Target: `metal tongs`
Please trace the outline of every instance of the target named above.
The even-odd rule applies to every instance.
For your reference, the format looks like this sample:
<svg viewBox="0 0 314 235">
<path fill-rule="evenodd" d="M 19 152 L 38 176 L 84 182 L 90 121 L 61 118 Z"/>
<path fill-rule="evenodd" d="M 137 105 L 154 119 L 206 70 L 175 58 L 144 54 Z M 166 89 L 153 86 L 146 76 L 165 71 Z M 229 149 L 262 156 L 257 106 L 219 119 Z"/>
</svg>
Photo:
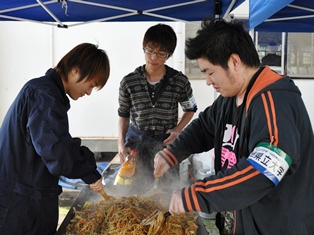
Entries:
<svg viewBox="0 0 314 235">
<path fill-rule="evenodd" d="M 157 178 L 155 175 L 154 184 L 153 182 L 153 187 L 143 195 L 146 195 L 144 196 L 148 195 L 153 194 L 157 192 L 158 192 L 158 184 L 160 177 L 161 176 L 157 176 Z"/>
<path fill-rule="evenodd" d="M 159 180 L 159 178 L 155 177 L 154 184 L 153 185 L 153 189 L 157 189 Z"/>
<path fill-rule="evenodd" d="M 156 219 L 160 213 L 164 213 L 161 211 L 157 210 L 155 211 L 150 215 L 141 221 L 141 222 L 144 226 L 148 226 L 151 225 L 154 220 L 156 220 Z M 164 215 L 164 218 L 166 218 L 171 215 L 169 211 L 167 212 L 166 212 L 162 215 Z"/>
</svg>

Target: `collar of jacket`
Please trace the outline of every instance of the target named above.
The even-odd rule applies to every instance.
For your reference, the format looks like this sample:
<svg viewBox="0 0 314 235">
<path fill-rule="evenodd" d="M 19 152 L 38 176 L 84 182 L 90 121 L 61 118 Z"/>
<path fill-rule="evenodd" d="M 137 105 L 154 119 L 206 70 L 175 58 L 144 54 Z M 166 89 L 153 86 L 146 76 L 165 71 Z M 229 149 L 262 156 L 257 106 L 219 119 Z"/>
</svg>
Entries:
<svg viewBox="0 0 314 235">
<path fill-rule="evenodd" d="M 71 109 L 70 108 L 70 102 L 68 97 L 65 92 L 61 77 L 56 70 L 55 70 L 51 68 L 47 70 L 46 75 L 49 76 L 50 76 L 60 89 L 62 94 L 63 103 L 67 110 Z"/>
<path fill-rule="evenodd" d="M 273 83 L 279 80 L 280 79 L 284 78 L 284 76 L 278 74 L 272 70 L 267 66 L 260 72 L 260 73 L 249 92 L 247 98 L 245 106 L 246 111 L 247 113 L 250 103 L 255 95 L 263 89 Z"/>
</svg>

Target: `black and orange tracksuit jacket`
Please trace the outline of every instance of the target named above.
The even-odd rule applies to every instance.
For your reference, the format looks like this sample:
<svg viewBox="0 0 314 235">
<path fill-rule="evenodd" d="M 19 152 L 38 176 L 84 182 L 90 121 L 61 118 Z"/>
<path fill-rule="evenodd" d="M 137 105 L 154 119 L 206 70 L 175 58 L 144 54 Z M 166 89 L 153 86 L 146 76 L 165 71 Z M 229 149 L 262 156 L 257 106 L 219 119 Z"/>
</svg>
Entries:
<svg viewBox="0 0 314 235">
<path fill-rule="evenodd" d="M 226 111 L 229 107 L 228 101 L 232 98 L 218 97 L 211 107 L 206 109 L 182 131 L 177 140 L 160 152 L 169 165 L 173 166 L 186 158 L 191 154 L 203 152 L 215 148 L 215 163 L 216 175 L 198 181 L 189 187 L 182 189 L 183 204 L 186 211 L 202 211 L 206 213 L 228 211 L 234 211 L 234 234 L 292 235 L 301 234 L 313 234 L 314 224 L 310 218 L 314 218 L 314 158 L 313 131 L 307 111 L 301 97 L 301 93 L 289 77 L 282 77 L 265 66 L 257 77 L 246 98 L 239 133 L 239 142 L 240 148 L 237 154 L 238 162 L 231 169 L 221 170 L 220 162 L 222 138 L 226 124 Z M 266 173 L 249 161 L 259 143 L 267 143 L 274 148 L 283 151 L 289 157 L 289 164 L 282 178 L 276 183 L 268 178 Z M 283 173 L 278 170 L 278 174 Z"/>
</svg>

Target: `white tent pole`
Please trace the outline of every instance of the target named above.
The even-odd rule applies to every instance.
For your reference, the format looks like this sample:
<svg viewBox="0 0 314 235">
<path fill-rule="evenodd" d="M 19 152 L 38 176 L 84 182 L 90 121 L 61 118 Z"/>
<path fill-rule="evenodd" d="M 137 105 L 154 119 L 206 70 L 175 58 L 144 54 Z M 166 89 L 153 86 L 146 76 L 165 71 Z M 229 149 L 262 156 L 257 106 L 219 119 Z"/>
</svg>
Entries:
<svg viewBox="0 0 314 235">
<path fill-rule="evenodd" d="M 306 11 L 313 12 L 314 12 L 314 9 L 303 7 L 291 4 L 289 4 L 288 7 L 294 8 Z"/>
<path fill-rule="evenodd" d="M 237 0 L 232 0 L 232 2 L 230 3 L 228 8 L 223 17 L 223 19 L 227 19 L 226 18 L 230 12 L 236 1 Z"/>
<path fill-rule="evenodd" d="M 37 0 L 37 1 L 52 18 L 62 27 L 68 27 L 62 23 L 47 7 L 43 4 L 41 0 Z"/>
<path fill-rule="evenodd" d="M 171 5 L 163 7 L 156 8 L 148 10 L 145 10 L 145 12 L 157 11 L 166 9 L 178 7 L 188 5 L 194 4 L 206 1 L 207 0 L 194 0 L 196 1 L 192 1 L 178 4 Z"/>
<path fill-rule="evenodd" d="M 0 13 L 5 13 L 13 11 L 22 10 L 35 7 L 39 6 L 39 4 L 29 4 L 31 5 L 27 5 L 19 7 L 12 8 L 3 10 L 0 11 Z M 47 5 L 53 3 L 55 3 L 55 1 L 48 1 L 44 3 Z"/>
<path fill-rule="evenodd" d="M 278 18 L 268 19 L 263 22 L 269 22 L 280 21 L 289 20 L 300 19 L 313 18 L 314 16 L 314 15 L 307 15 L 309 16 L 304 16 L 288 17 Z"/>
<path fill-rule="evenodd" d="M 92 2 L 90 2 L 79 0 L 70 0 L 68 1 L 75 2 L 81 4 L 96 6 L 102 7 L 105 8 L 113 9 L 118 10 L 130 12 L 137 13 L 137 11 L 132 9 L 120 7 L 104 4 Z"/>
<path fill-rule="evenodd" d="M 26 9 L 39 6 L 39 4 L 30 4 L 32 5 L 27 5 L 25 6 L 12 8 L 4 10 L 1 10 L 0 13 L 4 13 L 14 11 Z"/>
<path fill-rule="evenodd" d="M 119 7 L 111 5 L 97 3 L 93 2 L 89 2 L 80 0 L 69 0 L 69 1 L 78 3 L 83 4 L 89 5 L 98 6 L 106 8 L 114 9 L 119 10 L 133 12 L 138 13 L 138 10 L 137 10 L 126 8 Z M 156 8 L 147 10 L 144 10 L 143 13 L 146 12 L 146 13 L 149 12 L 162 10 L 172 8 L 188 5 L 194 4 L 202 2 L 204 2 L 207 0 L 196 0 L 192 1 L 178 4 L 171 5 L 163 7 Z"/>
<path fill-rule="evenodd" d="M 138 13 L 126 13 L 128 14 L 124 14 L 116 16 L 109 17 L 98 19 L 97 19 L 90 21 L 75 23 L 66 25 L 68 26 L 68 28 L 71 27 L 85 24 L 99 22 L 109 21 L 110 20 L 122 18 L 135 15 Z"/>
<path fill-rule="evenodd" d="M 313 18 L 314 16 L 314 15 L 309 15 L 308 16 L 304 16 L 288 17 L 278 18 L 272 19 L 268 19 L 264 21 L 266 22 L 278 21 L 285 20 L 291 20 L 298 19 Z M 293 8 L 301 10 L 310 12 L 314 12 L 314 9 L 303 7 L 291 4 L 287 5 L 287 7 Z"/>
<path fill-rule="evenodd" d="M 0 17 L 2 18 L 19 21 L 24 21 L 36 23 L 44 24 L 52 26 L 56 26 L 56 24 L 54 23 L 45 22 L 34 20 L 18 17 L 3 15 L 1 13 L 15 12 L 13 11 L 15 11 L 27 9 L 35 7 L 42 6 L 40 3 L 35 3 L 37 4 L 31 4 L 19 7 L 12 8 L 4 10 L 1 10 L 0 13 Z M 54 4 L 56 1 L 54 0 L 49 1 L 45 2 L 46 5 L 50 4 Z"/>
<path fill-rule="evenodd" d="M 15 17 L 5 15 L 1 15 L 0 13 L 0 17 L 3 18 L 9 19 L 12 20 L 31 22 L 35 23 L 39 23 L 49 25 L 56 26 L 56 24 L 52 23 L 44 22 L 33 20 L 23 18 Z"/>
<path fill-rule="evenodd" d="M 96 3 L 94 2 L 90 2 L 79 0 L 70 0 L 68 1 L 89 5 L 98 6 L 106 8 L 114 9 L 118 10 L 131 12 L 135 14 L 127 15 L 129 14 L 100 19 L 98 19 L 94 21 L 89 21 L 92 22 L 97 22 L 115 19 L 121 18 L 127 16 L 135 15 L 137 14 L 141 14 L 168 20 L 184 22 L 189 22 L 184 20 L 176 18 L 166 16 L 158 14 L 150 13 L 153 12 L 158 11 L 166 9 L 180 7 L 182 6 L 194 4 L 206 1 L 207 0 L 196 0 L 188 2 L 177 4 L 170 5 L 168 6 L 144 10 L 141 13 L 137 10 L 109 5 Z"/>
<path fill-rule="evenodd" d="M 167 19 L 169 20 L 183 22 L 187 23 L 190 21 L 187 21 L 180 19 L 166 16 L 152 13 L 144 12 L 143 11 L 143 15 L 147 15 L 155 17 L 158 17 L 163 19 Z"/>
<path fill-rule="evenodd" d="M 284 63 L 285 63 L 285 55 L 287 51 L 286 44 L 286 33 L 284 32 L 282 32 L 282 39 L 281 54 L 281 74 L 285 74 L 285 67 L 286 67 Z"/>
</svg>

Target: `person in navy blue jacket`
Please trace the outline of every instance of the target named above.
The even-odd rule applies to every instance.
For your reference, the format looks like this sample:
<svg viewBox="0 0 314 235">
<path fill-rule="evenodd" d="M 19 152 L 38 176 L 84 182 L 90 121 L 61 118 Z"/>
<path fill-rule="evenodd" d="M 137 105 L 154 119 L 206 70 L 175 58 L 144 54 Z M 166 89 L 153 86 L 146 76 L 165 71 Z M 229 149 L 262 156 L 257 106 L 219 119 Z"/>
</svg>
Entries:
<svg viewBox="0 0 314 235">
<path fill-rule="evenodd" d="M 85 183 L 90 184 L 91 188 L 96 191 L 103 190 L 100 173 L 98 172 L 94 154 L 86 147 L 81 145 L 81 139 L 70 136 L 67 112 L 70 107 L 69 97 L 74 100 L 92 93 L 93 88 L 100 90 L 107 82 L 110 71 L 109 60 L 107 54 L 95 44 L 83 43 L 76 46 L 61 59 L 55 68 L 49 69 L 44 76 L 30 80 L 23 86 L 7 112 L 0 129 L 0 234 L 21 235 L 19 234 L 48 235 L 55 234 L 58 221 L 58 196 L 62 190 L 57 181 L 61 175 L 70 178 L 81 178 Z"/>
</svg>

